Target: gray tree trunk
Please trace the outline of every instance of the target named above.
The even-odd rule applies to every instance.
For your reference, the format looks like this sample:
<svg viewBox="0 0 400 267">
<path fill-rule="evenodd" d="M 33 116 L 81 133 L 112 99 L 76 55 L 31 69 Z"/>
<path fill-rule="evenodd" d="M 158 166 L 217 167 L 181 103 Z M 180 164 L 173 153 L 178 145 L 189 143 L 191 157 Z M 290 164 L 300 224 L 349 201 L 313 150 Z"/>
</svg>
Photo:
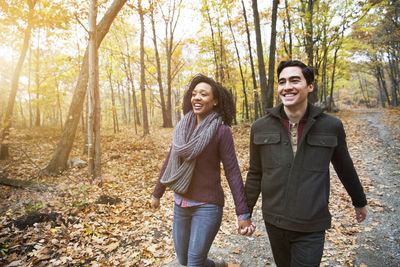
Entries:
<svg viewBox="0 0 400 267">
<path fill-rule="evenodd" d="M 46 172 L 50 174 L 57 174 L 67 168 L 67 161 L 72 147 L 83 106 L 88 82 L 88 49 L 86 49 L 77 83 L 67 117 L 63 133 L 51 160 L 45 169 Z M 102 41 L 108 32 L 113 21 L 126 2 L 128 0 L 114 0 L 114 1 L 96 28 L 97 30 L 96 43 L 98 49 Z"/>
</svg>

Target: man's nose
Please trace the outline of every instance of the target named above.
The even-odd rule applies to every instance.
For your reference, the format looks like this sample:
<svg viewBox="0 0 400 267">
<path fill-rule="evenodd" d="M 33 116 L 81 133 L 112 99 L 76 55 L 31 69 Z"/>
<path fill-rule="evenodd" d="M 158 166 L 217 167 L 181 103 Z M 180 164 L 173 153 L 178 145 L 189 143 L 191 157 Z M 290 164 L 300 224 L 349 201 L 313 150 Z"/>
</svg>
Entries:
<svg viewBox="0 0 400 267">
<path fill-rule="evenodd" d="M 286 89 L 290 89 L 291 88 L 291 84 L 290 81 L 288 81 L 284 83 L 283 87 L 286 91 Z"/>
</svg>

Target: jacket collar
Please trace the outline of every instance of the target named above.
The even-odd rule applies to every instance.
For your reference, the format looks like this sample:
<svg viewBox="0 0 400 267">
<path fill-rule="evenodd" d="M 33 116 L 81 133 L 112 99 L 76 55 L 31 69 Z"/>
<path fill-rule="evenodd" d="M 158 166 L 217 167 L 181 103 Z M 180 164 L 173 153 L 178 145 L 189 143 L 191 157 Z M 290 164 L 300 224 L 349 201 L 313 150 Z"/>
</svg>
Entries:
<svg viewBox="0 0 400 267">
<path fill-rule="evenodd" d="M 315 106 L 309 102 L 308 103 L 308 113 L 307 120 L 318 116 L 323 113 L 323 110 L 320 108 Z M 267 114 L 269 114 L 277 118 L 282 119 L 281 112 L 282 107 L 283 109 L 283 105 L 281 102 L 280 104 L 274 107 L 267 110 Z"/>
</svg>

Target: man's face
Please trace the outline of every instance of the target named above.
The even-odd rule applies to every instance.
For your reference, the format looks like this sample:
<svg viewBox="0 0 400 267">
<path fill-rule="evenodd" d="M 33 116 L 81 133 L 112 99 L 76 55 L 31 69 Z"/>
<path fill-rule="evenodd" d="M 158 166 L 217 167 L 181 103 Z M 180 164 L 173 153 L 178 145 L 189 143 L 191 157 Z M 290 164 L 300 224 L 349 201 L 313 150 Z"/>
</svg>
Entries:
<svg viewBox="0 0 400 267">
<path fill-rule="evenodd" d="M 302 73 L 301 68 L 296 66 L 291 66 L 283 69 L 279 75 L 278 84 L 278 94 L 284 106 L 289 108 L 306 107 L 307 103 L 307 99 L 308 93 L 313 92 L 313 84 L 307 85 L 306 79 Z"/>
</svg>

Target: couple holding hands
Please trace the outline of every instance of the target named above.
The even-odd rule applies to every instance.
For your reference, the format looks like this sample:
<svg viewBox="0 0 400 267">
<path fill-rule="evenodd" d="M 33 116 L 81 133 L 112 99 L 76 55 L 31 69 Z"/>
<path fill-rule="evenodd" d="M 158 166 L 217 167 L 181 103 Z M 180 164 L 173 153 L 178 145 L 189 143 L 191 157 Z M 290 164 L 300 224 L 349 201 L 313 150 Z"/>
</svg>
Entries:
<svg viewBox="0 0 400 267">
<path fill-rule="evenodd" d="M 151 206 L 157 210 L 161 198 L 168 186 L 174 193 L 173 240 L 179 264 L 192 267 L 197 266 L 227 266 L 225 262 L 215 262 L 207 257 L 209 250 L 221 224 L 224 202 L 224 193 L 221 184 L 221 161 L 234 200 L 237 217 L 237 227 L 240 234 L 250 236 L 255 230 L 255 226 L 251 221 L 251 214 L 261 192 L 262 196 L 262 211 L 276 266 L 319 266 L 322 256 L 326 229 L 330 228 L 331 218 L 328 208 L 329 194 L 329 166 L 331 162 L 352 200 L 357 221 L 361 223 L 366 217 L 367 211 L 365 195 L 347 148 L 343 126 L 340 120 L 327 114 L 307 101 L 307 97 L 314 87 L 314 74 L 312 69 L 299 61 L 288 60 L 280 63 L 278 67 L 278 94 L 282 103 L 269 110 L 266 115 L 252 124 L 250 139 L 250 163 L 245 186 L 243 182 L 234 147 L 234 143 L 230 127 L 236 111 L 231 93 L 225 88 L 211 78 L 200 74 L 194 76 L 188 86 L 183 99 L 183 110 L 184 116 L 175 127 L 170 151 L 162 167 L 158 181 L 153 192 Z"/>
</svg>

